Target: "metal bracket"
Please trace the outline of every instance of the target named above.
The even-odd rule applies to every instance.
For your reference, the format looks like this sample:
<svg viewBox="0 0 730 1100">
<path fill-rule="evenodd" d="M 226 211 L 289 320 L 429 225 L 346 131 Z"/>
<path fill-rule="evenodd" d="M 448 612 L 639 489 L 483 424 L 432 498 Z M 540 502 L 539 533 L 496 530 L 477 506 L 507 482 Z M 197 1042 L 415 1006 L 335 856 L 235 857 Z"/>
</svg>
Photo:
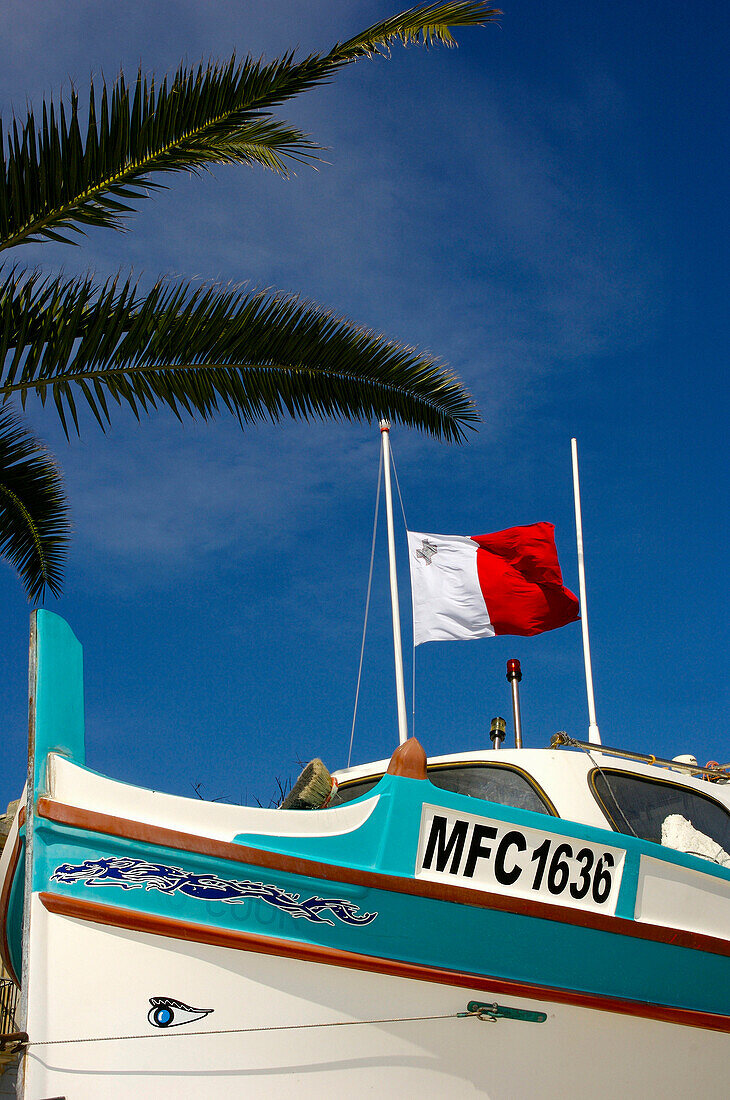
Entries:
<svg viewBox="0 0 730 1100">
<path fill-rule="evenodd" d="M 547 1020 L 547 1014 L 543 1012 L 519 1009 L 493 1003 L 470 1001 L 467 1005 L 467 1011 L 456 1014 L 459 1018 L 473 1016 L 482 1021 L 495 1022 L 500 1019 L 509 1019 L 526 1022 L 543 1023 Z"/>
</svg>

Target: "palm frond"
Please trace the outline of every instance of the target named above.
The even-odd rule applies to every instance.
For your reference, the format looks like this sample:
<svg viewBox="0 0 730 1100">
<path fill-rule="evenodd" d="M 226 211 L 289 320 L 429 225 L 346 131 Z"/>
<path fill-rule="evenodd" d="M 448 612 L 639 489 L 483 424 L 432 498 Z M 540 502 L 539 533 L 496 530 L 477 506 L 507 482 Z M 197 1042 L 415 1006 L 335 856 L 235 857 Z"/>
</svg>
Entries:
<svg viewBox="0 0 730 1100">
<path fill-rule="evenodd" d="M 482 26 L 495 21 L 503 14 L 501 10 L 487 7 L 486 3 L 476 2 L 450 2 L 416 6 L 370 27 L 359 35 L 333 48 L 329 57 L 340 57 L 347 62 L 376 54 L 387 53 L 392 43 L 398 42 L 406 46 L 412 44 L 428 47 L 435 44 L 451 47 L 457 45 L 450 28 L 473 26 Z"/>
<path fill-rule="evenodd" d="M 43 239 L 75 243 L 68 233 L 81 233 L 86 225 L 123 229 L 126 216 L 134 210 L 130 203 L 162 185 L 149 177 L 156 172 L 199 172 L 214 164 L 236 163 L 262 166 L 287 176 L 287 163 L 314 159 L 318 147 L 301 131 L 262 112 L 245 107 L 246 90 L 256 82 L 257 63 L 237 63 L 235 57 L 227 64 L 187 69 L 181 65 L 169 85 L 166 79 L 159 88 L 139 72 L 131 87 L 121 74 L 110 91 L 104 83 L 98 98 L 92 81 L 85 143 L 82 137 L 78 95 L 73 90 L 68 107 L 43 103 L 41 127 L 31 110 L 22 129 L 15 120 L 0 159 L 0 250 Z"/>
<path fill-rule="evenodd" d="M 0 289 L 0 401 L 18 393 L 24 405 L 30 393 L 54 401 L 66 432 L 72 422 L 78 430 L 77 403 L 88 405 L 102 428 L 110 421 L 110 401 L 130 406 L 137 416 L 165 404 L 179 417 L 182 413 L 207 419 L 225 407 L 243 423 L 291 416 L 303 420 L 326 417 L 353 420 L 387 417 L 449 441 L 461 441 L 479 419 L 471 399 L 456 378 L 433 356 L 394 342 L 293 297 L 269 292 L 248 292 L 207 284 L 160 281 L 144 297 L 136 284 L 116 278 L 96 287 L 90 278 L 66 281 L 12 272 Z"/>
<path fill-rule="evenodd" d="M 130 86 L 122 74 L 110 88 L 103 82 L 98 96 L 92 82 L 84 140 L 77 92 L 72 91 L 69 104 L 43 103 L 40 124 L 31 109 L 23 125 L 14 119 L 6 143 L 0 119 L 0 251 L 28 241 L 49 240 L 70 242 L 87 225 L 122 228 L 131 203 L 162 184 L 151 177 L 158 173 L 202 170 L 214 164 L 236 163 L 262 166 L 286 175 L 290 162 L 312 160 L 319 149 L 307 135 L 272 116 L 271 108 L 329 79 L 341 67 L 368 55 L 386 52 L 392 42 L 453 45 L 449 26 L 475 26 L 492 21 L 499 12 L 473 0 L 456 0 L 450 3 L 420 5 L 379 23 L 323 55 L 312 55 L 297 63 L 291 53 L 268 64 L 250 59 L 196 67 L 180 66 L 169 83 L 165 78 L 159 86 L 140 72 Z"/>
<path fill-rule="evenodd" d="M 0 409 L 0 556 L 5 557 L 20 575 L 29 599 L 35 602 L 41 599 L 46 585 L 56 597 L 60 594 L 63 570 L 70 531 L 67 505 L 59 473 L 54 462 L 38 441 L 22 429 L 12 411 Z"/>
</svg>

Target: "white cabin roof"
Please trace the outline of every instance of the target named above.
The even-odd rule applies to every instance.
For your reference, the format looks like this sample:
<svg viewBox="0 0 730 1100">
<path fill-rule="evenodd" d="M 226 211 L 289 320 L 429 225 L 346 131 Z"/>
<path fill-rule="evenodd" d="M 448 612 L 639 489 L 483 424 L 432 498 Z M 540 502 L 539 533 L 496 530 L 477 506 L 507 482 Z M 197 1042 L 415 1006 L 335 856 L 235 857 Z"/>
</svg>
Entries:
<svg viewBox="0 0 730 1100">
<path fill-rule="evenodd" d="M 712 783 L 675 769 L 617 757 L 596 747 L 589 752 L 569 749 L 494 749 L 490 747 L 461 753 L 452 753 L 428 758 L 429 768 L 441 765 L 476 764 L 500 765 L 517 769 L 532 778 L 551 803 L 561 818 L 603 828 L 611 827 L 591 789 L 588 776 L 597 768 L 613 772 L 618 770 L 649 779 L 668 781 L 688 788 L 713 799 L 730 811 L 730 783 Z M 340 786 L 382 775 L 387 769 L 390 760 L 385 759 L 340 770 L 334 773 Z"/>
</svg>

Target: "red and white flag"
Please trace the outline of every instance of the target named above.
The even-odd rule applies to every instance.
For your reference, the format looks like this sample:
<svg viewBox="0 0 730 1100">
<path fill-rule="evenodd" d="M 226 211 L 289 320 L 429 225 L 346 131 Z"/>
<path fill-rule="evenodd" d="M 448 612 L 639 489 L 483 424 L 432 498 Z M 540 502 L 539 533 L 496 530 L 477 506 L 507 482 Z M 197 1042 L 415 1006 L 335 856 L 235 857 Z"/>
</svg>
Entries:
<svg viewBox="0 0 730 1100">
<path fill-rule="evenodd" d="M 553 524 L 542 522 L 480 536 L 440 535 L 408 532 L 409 556 L 412 590 L 415 645 L 432 640 L 467 639 L 507 634 L 529 636 L 565 625 L 579 619 L 579 604 L 574 594 L 564 587 L 555 544 Z"/>
</svg>

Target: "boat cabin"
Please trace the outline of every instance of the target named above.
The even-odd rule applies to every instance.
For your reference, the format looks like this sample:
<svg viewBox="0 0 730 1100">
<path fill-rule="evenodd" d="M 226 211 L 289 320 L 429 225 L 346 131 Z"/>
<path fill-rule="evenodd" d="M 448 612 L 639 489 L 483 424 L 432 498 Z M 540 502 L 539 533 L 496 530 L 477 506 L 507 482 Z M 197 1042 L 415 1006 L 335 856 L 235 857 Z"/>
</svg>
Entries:
<svg viewBox="0 0 730 1100">
<path fill-rule="evenodd" d="M 627 759 L 613 755 L 611 750 L 593 747 L 585 752 L 560 749 L 490 749 L 432 757 L 427 762 L 427 777 L 434 786 L 457 794 L 622 833 L 711 860 L 723 866 L 730 866 L 730 777 L 715 768 L 699 769 L 683 761 L 663 761 L 650 764 L 641 759 Z M 361 799 L 370 793 L 387 771 L 389 761 L 385 760 L 336 771 L 337 791 L 330 804 L 335 806 Z"/>
</svg>

